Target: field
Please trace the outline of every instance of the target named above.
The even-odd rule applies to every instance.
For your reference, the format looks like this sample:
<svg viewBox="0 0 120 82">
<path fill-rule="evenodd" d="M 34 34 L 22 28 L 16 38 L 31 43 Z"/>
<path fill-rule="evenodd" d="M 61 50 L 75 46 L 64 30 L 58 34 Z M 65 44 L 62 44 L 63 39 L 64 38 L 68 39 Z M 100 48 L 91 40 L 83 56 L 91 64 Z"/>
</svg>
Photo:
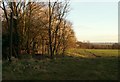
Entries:
<svg viewBox="0 0 120 82">
<path fill-rule="evenodd" d="M 87 50 L 81 49 L 71 49 L 66 52 L 67 55 L 64 57 L 60 57 L 52 60 L 47 58 L 42 60 L 37 60 L 32 58 L 19 60 L 15 59 L 14 60 L 12 63 L 6 62 L 8 61 L 3 61 L 3 80 L 117 80 L 118 78 L 118 50 L 109 50 L 91 49 L 85 49 Z"/>
</svg>

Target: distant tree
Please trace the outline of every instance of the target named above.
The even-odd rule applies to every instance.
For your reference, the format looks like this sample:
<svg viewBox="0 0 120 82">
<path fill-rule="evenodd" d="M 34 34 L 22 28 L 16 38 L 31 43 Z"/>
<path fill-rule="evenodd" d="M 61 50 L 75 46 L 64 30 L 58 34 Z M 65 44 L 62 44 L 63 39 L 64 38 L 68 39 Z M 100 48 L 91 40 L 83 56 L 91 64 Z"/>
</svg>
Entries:
<svg viewBox="0 0 120 82">
<path fill-rule="evenodd" d="M 112 49 L 119 49 L 120 48 L 118 43 L 114 43 L 112 46 Z"/>
</svg>

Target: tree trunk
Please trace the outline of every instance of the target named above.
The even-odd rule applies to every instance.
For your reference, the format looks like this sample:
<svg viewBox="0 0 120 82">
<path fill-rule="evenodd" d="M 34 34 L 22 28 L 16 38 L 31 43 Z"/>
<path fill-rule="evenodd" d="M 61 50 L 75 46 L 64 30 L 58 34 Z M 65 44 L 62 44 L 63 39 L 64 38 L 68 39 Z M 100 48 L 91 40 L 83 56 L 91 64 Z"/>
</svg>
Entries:
<svg viewBox="0 0 120 82">
<path fill-rule="evenodd" d="M 44 53 L 44 40 L 42 36 L 42 56 Z"/>
<path fill-rule="evenodd" d="M 51 59 L 53 59 L 53 55 L 54 55 L 52 50 L 52 46 L 51 35 L 51 22 L 52 18 L 51 13 L 51 4 L 50 0 L 49 1 L 49 27 L 48 31 L 49 37 L 49 45 L 50 55 Z"/>
<path fill-rule="evenodd" d="M 12 32 L 13 26 L 13 12 L 11 12 L 10 17 L 11 18 L 10 21 L 10 53 L 8 57 L 10 62 L 11 62 L 12 50 L 12 40 L 13 36 Z M 12 3 L 11 4 L 12 6 Z"/>
<path fill-rule="evenodd" d="M 28 30 L 28 34 L 27 47 L 27 53 L 30 54 L 30 33 L 31 21 L 31 2 L 29 2 L 29 12 L 30 10 L 29 15 L 29 21 Z"/>
</svg>

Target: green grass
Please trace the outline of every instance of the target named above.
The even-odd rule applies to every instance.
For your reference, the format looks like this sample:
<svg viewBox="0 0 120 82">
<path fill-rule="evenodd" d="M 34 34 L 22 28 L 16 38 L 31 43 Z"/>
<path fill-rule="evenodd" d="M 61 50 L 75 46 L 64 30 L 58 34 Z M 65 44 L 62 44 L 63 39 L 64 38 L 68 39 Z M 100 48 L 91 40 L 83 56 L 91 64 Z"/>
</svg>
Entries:
<svg viewBox="0 0 120 82">
<path fill-rule="evenodd" d="M 72 49 L 67 51 L 67 56 L 66 56 L 63 58 L 57 58 L 53 60 L 47 58 L 43 60 L 28 59 L 16 60 L 15 60 L 11 63 L 4 61 L 3 62 L 3 79 L 6 80 L 117 80 L 118 74 L 118 62 L 117 55 L 118 57 L 117 50 L 86 50 L 101 56 L 103 57 L 99 57 L 101 58 L 90 56 L 92 55 L 86 52 L 82 49 Z M 72 56 L 73 55 L 75 56 Z"/>
<path fill-rule="evenodd" d="M 0 82 L 2 79 L 2 60 L 0 60 Z"/>
<path fill-rule="evenodd" d="M 95 50 L 97 49 L 89 50 L 88 48 L 88 51 L 92 52 L 101 56 L 107 57 L 111 57 L 112 56 L 117 57 L 118 55 L 118 50 L 111 50 L 113 49 L 107 50 L 108 49 L 104 50 L 106 49 L 101 50 L 103 49 L 99 50 L 101 49 Z"/>
<path fill-rule="evenodd" d="M 73 52 L 77 54 L 76 56 L 80 56 L 80 55 L 85 57 L 89 57 L 87 58 L 92 57 L 94 57 L 89 53 L 85 51 L 88 51 L 95 54 L 96 55 L 98 55 L 102 57 L 118 57 L 118 50 L 106 49 L 71 49 L 67 51 L 69 54 L 73 53 Z"/>
</svg>

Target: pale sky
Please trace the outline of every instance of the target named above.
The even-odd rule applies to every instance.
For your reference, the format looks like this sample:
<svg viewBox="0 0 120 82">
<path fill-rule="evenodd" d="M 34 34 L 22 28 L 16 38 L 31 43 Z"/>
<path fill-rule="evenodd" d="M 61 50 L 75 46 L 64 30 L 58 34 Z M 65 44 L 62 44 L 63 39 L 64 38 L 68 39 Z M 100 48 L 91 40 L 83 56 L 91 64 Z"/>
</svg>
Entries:
<svg viewBox="0 0 120 82">
<path fill-rule="evenodd" d="M 85 41 L 89 40 L 91 42 L 118 42 L 118 1 L 120 0 L 71 0 L 71 10 L 68 16 L 68 20 L 70 20 L 73 24 L 73 29 L 77 38 L 77 40 L 81 41 Z"/>
<path fill-rule="evenodd" d="M 77 2 L 73 1 L 71 3 L 71 10 L 68 16 L 68 20 L 70 20 L 73 24 L 73 29 L 77 38 L 77 40 L 81 41 L 88 40 L 91 42 L 118 42 L 118 2 L 114 0 L 115 1 L 111 0 L 110 1 L 112 2 L 109 2 L 106 0 L 106 2 L 101 2 L 99 1 L 101 0 L 97 0 L 100 2 L 97 2 L 91 1 L 91 3 L 90 0 L 89 1 L 88 3 L 86 0 L 85 2 L 81 1 L 81 2 L 79 1 L 75 1 Z"/>
</svg>

